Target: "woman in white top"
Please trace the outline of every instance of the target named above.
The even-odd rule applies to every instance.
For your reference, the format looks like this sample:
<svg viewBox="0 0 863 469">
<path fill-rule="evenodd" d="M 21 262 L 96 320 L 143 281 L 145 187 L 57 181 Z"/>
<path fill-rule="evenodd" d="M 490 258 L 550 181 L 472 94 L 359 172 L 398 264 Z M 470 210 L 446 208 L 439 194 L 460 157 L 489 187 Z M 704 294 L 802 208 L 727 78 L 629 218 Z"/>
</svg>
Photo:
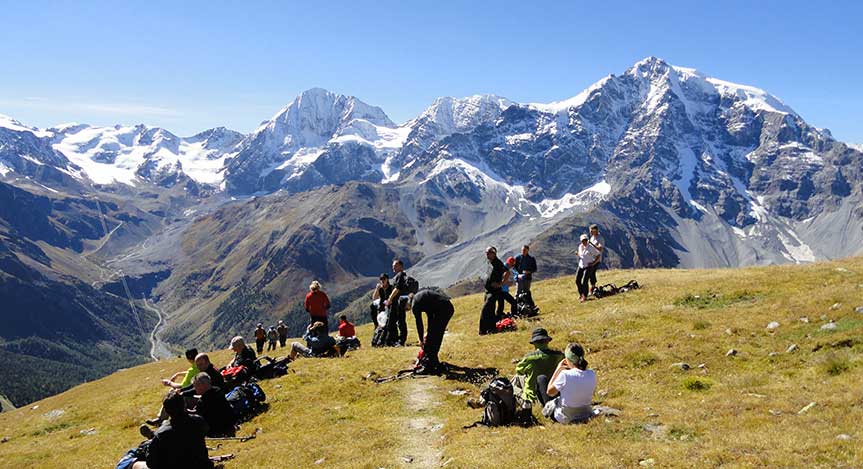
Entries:
<svg viewBox="0 0 863 469">
<path fill-rule="evenodd" d="M 589 294 L 589 288 L 588 279 L 591 268 L 599 258 L 601 254 L 599 250 L 589 242 L 589 236 L 583 233 L 580 237 L 580 244 L 578 248 L 578 253 L 579 261 L 576 276 L 576 282 L 579 294 L 579 301 L 584 302 L 587 298 Z"/>
<path fill-rule="evenodd" d="M 584 357 L 584 350 L 579 344 L 569 344 L 564 351 L 565 358 L 558 365 L 546 389 L 547 395 L 554 398 L 545 403 L 542 411 L 543 415 L 559 423 L 575 423 L 587 421 L 592 415 L 592 398 L 597 382 L 596 373 L 588 368 L 588 364 Z M 541 381 L 545 381 L 545 376 L 541 376 Z"/>
</svg>

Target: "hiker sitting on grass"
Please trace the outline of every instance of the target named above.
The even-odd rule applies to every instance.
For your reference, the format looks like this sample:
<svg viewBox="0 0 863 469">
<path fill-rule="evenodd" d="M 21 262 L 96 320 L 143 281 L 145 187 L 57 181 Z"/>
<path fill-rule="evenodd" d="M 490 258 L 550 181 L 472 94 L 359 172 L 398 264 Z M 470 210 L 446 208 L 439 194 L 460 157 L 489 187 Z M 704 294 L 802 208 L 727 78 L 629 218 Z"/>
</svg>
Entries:
<svg viewBox="0 0 863 469">
<path fill-rule="evenodd" d="M 218 371 L 210 361 L 209 357 L 206 353 L 201 353 L 195 358 L 195 362 L 198 369 L 210 376 L 211 384 L 212 386 L 220 388 L 225 392 L 226 392 L 224 379 L 220 372 Z"/>
<path fill-rule="evenodd" d="M 187 371 L 175 373 L 170 379 L 163 379 L 162 384 L 176 390 L 181 391 L 191 389 L 193 377 L 199 372 L 195 359 L 198 354 L 195 348 L 186 350 L 185 355 L 191 366 Z M 163 406 L 159 411 L 157 417 L 146 420 L 145 424 L 156 426 L 161 424 L 168 416 Z M 181 382 L 176 382 L 181 376 L 184 378 Z"/>
<path fill-rule="evenodd" d="M 353 323 L 349 322 L 346 315 L 343 314 L 339 316 L 338 334 L 336 338 L 336 342 L 342 350 L 355 349 L 360 348 L 360 342 L 356 335 L 355 327 Z"/>
<path fill-rule="evenodd" d="M 162 380 L 162 384 L 170 387 L 174 389 L 181 389 L 190 386 L 195 375 L 200 371 L 195 364 L 195 359 L 198 353 L 197 349 L 193 348 L 185 351 L 185 357 L 191 366 L 188 370 L 175 373 L 171 378 Z M 182 381 L 176 381 L 182 376 Z"/>
<path fill-rule="evenodd" d="M 559 423 L 577 423 L 587 421 L 592 415 L 592 398 L 596 385 L 597 380 L 595 372 L 587 368 L 588 364 L 584 357 L 584 350 L 579 344 L 569 344 L 564 352 L 565 358 L 559 363 L 550 380 L 547 375 L 542 375 L 537 378 L 537 383 L 541 390 L 545 385 L 545 392 L 540 395 L 540 400 L 544 405 L 542 414 Z"/>
<path fill-rule="evenodd" d="M 204 418 L 210 428 L 206 436 L 215 437 L 234 436 L 236 431 L 236 417 L 230 405 L 226 400 L 224 392 L 218 387 L 212 386 L 211 379 L 207 373 L 203 372 L 197 375 L 193 381 L 195 393 L 200 396 L 195 406 L 190 412 L 197 414 Z"/>
<path fill-rule="evenodd" d="M 303 337 L 307 345 L 304 345 L 298 342 L 293 342 L 291 346 L 290 360 L 294 360 L 298 355 L 306 357 L 324 356 L 334 350 L 336 343 L 335 339 L 327 334 L 326 325 L 322 322 L 316 322 L 309 326 L 307 331 Z"/>
<path fill-rule="evenodd" d="M 175 390 L 171 390 L 163 401 L 163 406 L 169 417 L 152 436 L 146 461 L 138 460 L 132 465 L 132 469 L 144 469 L 185 468 L 194 469 L 213 468 L 213 464 L 208 457 L 208 452 L 205 442 L 205 436 L 208 431 L 208 425 L 201 416 L 186 413 L 184 398 Z"/>
<path fill-rule="evenodd" d="M 253 371 L 255 368 L 255 361 L 257 357 L 253 349 L 246 345 L 242 336 L 236 336 L 231 340 L 230 347 L 235 353 L 235 357 L 229 365 L 228 367 L 245 366 L 248 370 Z"/>
<path fill-rule="evenodd" d="M 520 396 L 524 402 L 537 401 L 539 393 L 537 379 L 540 375 L 551 376 L 559 362 L 565 357 L 563 353 L 549 348 L 549 344 L 552 339 L 544 328 L 535 328 L 532 332 L 530 343 L 535 346 L 535 350 L 525 355 L 517 365 L 515 371 L 516 375 L 512 381 L 516 396 Z"/>
</svg>

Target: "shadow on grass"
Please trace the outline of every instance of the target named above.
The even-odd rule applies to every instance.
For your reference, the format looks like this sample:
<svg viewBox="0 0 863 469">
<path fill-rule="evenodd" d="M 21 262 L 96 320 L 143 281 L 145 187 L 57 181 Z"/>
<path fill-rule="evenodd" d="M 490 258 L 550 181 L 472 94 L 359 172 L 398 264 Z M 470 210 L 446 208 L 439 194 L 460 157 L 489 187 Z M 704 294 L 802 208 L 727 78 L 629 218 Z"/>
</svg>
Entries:
<svg viewBox="0 0 863 469">
<path fill-rule="evenodd" d="M 445 371 L 442 376 L 448 380 L 453 380 L 461 382 L 473 384 L 479 386 L 499 375 L 497 368 L 483 368 L 479 367 L 473 368 L 456 365 L 444 362 L 443 364 Z"/>
</svg>

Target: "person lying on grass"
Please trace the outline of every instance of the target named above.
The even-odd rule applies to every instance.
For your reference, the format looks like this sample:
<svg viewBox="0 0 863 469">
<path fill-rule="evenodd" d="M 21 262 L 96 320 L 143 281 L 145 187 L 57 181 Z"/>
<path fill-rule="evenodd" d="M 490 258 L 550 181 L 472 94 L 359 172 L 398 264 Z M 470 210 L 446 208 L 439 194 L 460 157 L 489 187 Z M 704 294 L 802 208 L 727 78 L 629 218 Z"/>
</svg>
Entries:
<svg viewBox="0 0 863 469">
<path fill-rule="evenodd" d="M 597 382 L 596 373 L 588 368 L 588 363 L 584 357 L 584 350 L 580 345 L 572 343 L 567 346 L 564 352 L 565 357 L 558 365 L 550 379 L 545 375 L 541 375 L 536 379 L 540 389 L 545 385 L 545 393 L 539 396 L 544 406 L 541 414 L 559 423 L 577 423 L 587 421 L 592 415 L 592 398 Z"/>
<path fill-rule="evenodd" d="M 336 343 L 335 339 L 327 334 L 327 329 L 325 324 L 319 321 L 310 325 L 303 338 L 306 342 L 306 346 L 296 341 L 292 343 L 291 348 L 290 359 L 294 360 L 298 355 L 306 357 L 324 356 L 334 350 Z"/>
</svg>

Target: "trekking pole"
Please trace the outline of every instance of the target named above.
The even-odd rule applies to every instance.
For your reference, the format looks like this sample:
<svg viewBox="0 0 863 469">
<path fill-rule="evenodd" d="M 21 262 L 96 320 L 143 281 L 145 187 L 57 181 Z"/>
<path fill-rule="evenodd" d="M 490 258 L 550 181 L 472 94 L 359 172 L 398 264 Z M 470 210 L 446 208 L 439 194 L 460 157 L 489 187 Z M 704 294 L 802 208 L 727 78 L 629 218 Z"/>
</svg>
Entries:
<svg viewBox="0 0 863 469">
<path fill-rule="evenodd" d="M 214 462 L 215 463 L 227 461 L 231 460 L 235 458 L 235 454 L 231 453 L 229 454 L 214 456 L 209 457 L 210 461 Z"/>
<path fill-rule="evenodd" d="M 246 436 L 238 437 L 207 437 L 206 440 L 219 441 L 236 441 L 243 442 L 248 441 L 252 439 L 255 439 L 257 435 L 261 430 L 260 428 L 256 428 L 252 434 Z"/>
</svg>

